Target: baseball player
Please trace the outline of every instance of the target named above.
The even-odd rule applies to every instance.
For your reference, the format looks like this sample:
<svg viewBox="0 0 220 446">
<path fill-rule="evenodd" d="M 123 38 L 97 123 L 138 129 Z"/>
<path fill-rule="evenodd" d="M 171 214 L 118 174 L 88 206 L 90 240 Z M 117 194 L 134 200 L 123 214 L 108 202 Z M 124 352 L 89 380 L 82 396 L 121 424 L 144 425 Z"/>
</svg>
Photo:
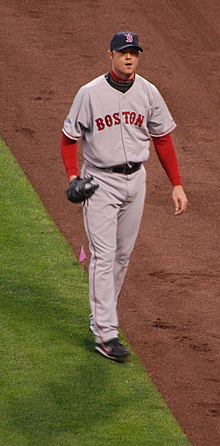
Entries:
<svg viewBox="0 0 220 446">
<path fill-rule="evenodd" d="M 91 255 L 89 273 L 90 303 L 91 307 L 90 328 L 95 335 L 95 347 L 97 351 L 108 358 L 122 362 L 130 355 L 129 350 L 119 341 L 117 302 L 138 232 L 144 207 L 146 184 L 146 173 L 143 163 L 149 156 L 150 139 L 152 139 L 158 157 L 173 187 L 172 196 L 176 215 L 182 214 L 187 205 L 187 199 L 184 192 L 174 147 L 170 133 L 175 129 L 176 125 L 161 95 L 156 87 L 136 73 L 140 54 L 143 50 L 139 43 L 138 34 L 131 32 L 118 32 L 112 37 L 108 53 L 111 60 L 111 70 L 81 87 L 75 97 L 62 129 L 61 154 L 70 181 L 67 192 L 67 198 L 73 202 L 83 202 L 84 224 L 89 243 Z M 84 163 L 79 177 L 77 158 L 77 142 L 80 138 L 82 142 Z"/>
</svg>

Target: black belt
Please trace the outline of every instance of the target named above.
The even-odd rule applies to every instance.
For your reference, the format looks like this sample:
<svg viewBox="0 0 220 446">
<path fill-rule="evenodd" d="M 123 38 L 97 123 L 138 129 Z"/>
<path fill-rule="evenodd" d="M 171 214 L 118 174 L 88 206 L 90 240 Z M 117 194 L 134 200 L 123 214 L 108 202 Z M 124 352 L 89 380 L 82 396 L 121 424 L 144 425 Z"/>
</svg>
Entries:
<svg viewBox="0 0 220 446">
<path fill-rule="evenodd" d="M 142 163 L 141 162 L 137 163 L 131 162 L 128 164 L 117 165 L 106 168 L 99 167 L 95 166 L 97 168 L 104 171 L 119 173 L 127 175 L 129 175 L 137 171 L 141 168 Z"/>
</svg>

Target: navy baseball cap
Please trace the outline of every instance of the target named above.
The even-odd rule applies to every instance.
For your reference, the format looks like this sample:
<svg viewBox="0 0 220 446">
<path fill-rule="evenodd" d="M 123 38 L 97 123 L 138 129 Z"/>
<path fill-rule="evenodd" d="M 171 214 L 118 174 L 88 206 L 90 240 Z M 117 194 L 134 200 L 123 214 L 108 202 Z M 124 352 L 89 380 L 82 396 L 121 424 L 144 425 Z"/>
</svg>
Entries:
<svg viewBox="0 0 220 446">
<path fill-rule="evenodd" d="M 127 48 L 131 48 L 131 47 L 135 48 L 141 52 L 143 52 L 143 50 L 139 45 L 139 39 L 137 34 L 132 32 L 127 31 L 125 32 L 119 32 L 115 34 L 112 38 L 110 42 L 110 51 L 114 50 L 119 51 Z"/>
</svg>

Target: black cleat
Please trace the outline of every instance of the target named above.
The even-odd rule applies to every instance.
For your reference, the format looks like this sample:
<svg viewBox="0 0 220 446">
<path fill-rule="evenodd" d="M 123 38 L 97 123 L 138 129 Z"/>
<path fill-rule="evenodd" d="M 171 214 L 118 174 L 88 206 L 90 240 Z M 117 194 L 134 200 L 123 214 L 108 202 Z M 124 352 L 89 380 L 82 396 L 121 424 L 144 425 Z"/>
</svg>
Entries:
<svg viewBox="0 0 220 446">
<path fill-rule="evenodd" d="M 103 343 L 96 343 L 96 347 L 95 345 L 96 350 L 104 356 L 110 359 L 114 360 L 118 362 L 124 362 L 124 361 L 130 354 L 130 353 L 127 348 L 125 348 L 123 344 L 120 343 L 118 338 L 115 338 L 111 340 Z"/>
</svg>

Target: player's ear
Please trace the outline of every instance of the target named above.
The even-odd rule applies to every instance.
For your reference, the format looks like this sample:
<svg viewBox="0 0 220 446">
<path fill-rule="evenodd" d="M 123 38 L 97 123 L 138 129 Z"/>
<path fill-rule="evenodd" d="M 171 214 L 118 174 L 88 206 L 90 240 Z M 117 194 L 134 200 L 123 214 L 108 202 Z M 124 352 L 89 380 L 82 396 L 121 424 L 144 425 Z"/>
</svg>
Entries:
<svg viewBox="0 0 220 446">
<path fill-rule="evenodd" d="M 113 51 L 108 50 L 108 52 L 107 53 L 111 60 L 115 57 L 114 56 Z"/>
</svg>

